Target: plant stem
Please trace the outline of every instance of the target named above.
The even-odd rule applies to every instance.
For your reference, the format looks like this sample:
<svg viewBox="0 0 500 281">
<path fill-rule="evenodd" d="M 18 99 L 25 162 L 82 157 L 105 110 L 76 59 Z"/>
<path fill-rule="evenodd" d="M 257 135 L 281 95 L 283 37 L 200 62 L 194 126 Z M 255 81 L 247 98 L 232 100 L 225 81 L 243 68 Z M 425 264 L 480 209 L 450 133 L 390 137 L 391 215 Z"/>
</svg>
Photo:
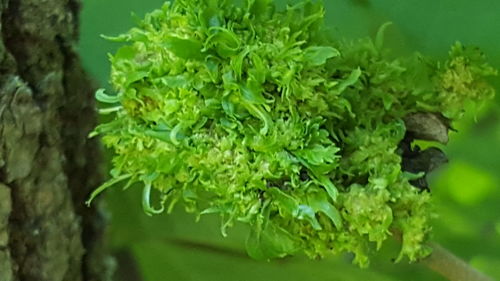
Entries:
<svg viewBox="0 0 500 281">
<path fill-rule="evenodd" d="M 428 256 L 420 260 L 420 263 L 449 280 L 452 281 L 494 281 L 494 279 L 480 272 L 445 248 L 437 243 L 433 242 L 426 243 L 427 245 L 432 248 L 432 253 Z M 402 235 L 400 231 L 396 229 L 392 229 L 393 236 L 398 242 L 402 242 Z"/>
<path fill-rule="evenodd" d="M 420 261 L 424 265 L 451 281 L 493 281 L 493 279 L 478 271 L 472 267 L 467 263 L 443 247 L 436 243 L 431 242 L 429 245 L 433 250 L 432 254 Z"/>
</svg>

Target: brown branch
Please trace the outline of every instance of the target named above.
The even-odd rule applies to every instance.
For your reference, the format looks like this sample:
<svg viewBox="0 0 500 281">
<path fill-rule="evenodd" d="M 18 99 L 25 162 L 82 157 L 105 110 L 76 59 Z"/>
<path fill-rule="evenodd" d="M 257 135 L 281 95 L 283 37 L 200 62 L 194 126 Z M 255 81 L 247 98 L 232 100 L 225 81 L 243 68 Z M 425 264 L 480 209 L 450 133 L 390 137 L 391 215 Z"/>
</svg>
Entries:
<svg viewBox="0 0 500 281">
<path fill-rule="evenodd" d="M 435 242 L 428 242 L 427 246 L 431 247 L 432 253 L 428 256 L 420 260 L 420 263 L 447 279 L 451 281 L 492 281 L 494 279 L 480 272 L 448 250 L 442 246 Z M 401 231 L 393 228 L 391 231 L 395 240 L 401 243 L 402 239 Z"/>
<path fill-rule="evenodd" d="M 451 281 L 493 281 L 493 279 L 478 271 L 448 250 L 436 243 L 431 242 L 429 245 L 433 250 L 432 254 L 420 261 L 422 264 Z"/>
<path fill-rule="evenodd" d="M 420 260 L 420 263 L 449 280 L 452 281 L 494 281 L 494 279 L 480 272 L 445 248 L 434 242 L 428 242 L 427 246 L 431 247 L 432 253 L 428 256 Z M 398 242 L 402 242 L 402 235 L 400 231 L 396 229 L 392 229 L 393 236 Z"/>
</svg>

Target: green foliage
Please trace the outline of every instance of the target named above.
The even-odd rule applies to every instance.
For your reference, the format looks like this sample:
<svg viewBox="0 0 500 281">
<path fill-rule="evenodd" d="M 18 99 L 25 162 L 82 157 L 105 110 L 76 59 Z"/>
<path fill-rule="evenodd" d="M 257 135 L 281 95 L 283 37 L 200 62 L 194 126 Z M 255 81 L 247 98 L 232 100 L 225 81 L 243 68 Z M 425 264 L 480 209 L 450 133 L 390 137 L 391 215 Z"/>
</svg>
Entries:
<svg viewBox="0 0 500 281">
<path fill-rule="evenodd" d="M 246 249 L 252 257 L 264 259 L 280 257 L 302 251 L 313 257 L 321 257 L 330 253 L 353 252 L 356 264 L 368 265 L 368 253 L 372 242 L 379 248 L 395 228 L 403 234 L 403 242 L 400 257 L 406 256 L 414 260 L 429 253 L 423 244 L 430 231 L 430 195 L 411 186 L 408 181 L 414 176 L 402 172 L 397 148 L 405 133 L 403 116 L 416 111 L 441 112 L 451 119 L 461 116 L 465 102 L 478 103 L 492 96 L 494 91 L 483 78 L 496 72 L 484 62 L 481 52 L 455 44 L 447 62 L 439 63 L 418 55 L 406 58 L 393 58 L 382 49 L 383 27 L 374 41 L 368 39 L 346 42 L 326 37 L 322 24 L 323 4 L 306 1 L 278 12 L 271 1 L 247 0 L 241 7 L 226 1 L 198 1 L 178 0 L 154 11 L 126 34 L 112 39 L 127 42 L 111 59 L 112 67 L 111 81 L 118 95 L 108 95 L 101 91 L 96 94 L 97 100 L 113 105 L 101 112 L 115 114 L 113 121 L 98 126 L 93 133 L 101 135 L 104 143 L 115 151 L 111 179 L 91 196 L 121 181 L 128 187 L 135 183 L 143 183 L 143 207 L 148 214 L 170 211 L 177 202 L 182 202 L 188 211 L 199 215 L 217 213 L 222 217 L 221 231 L 225 236 L 226 228 L 238 221 L 252 225 Z M 150 196 L 153 190 L 160 193 L 160 208 L 151 207 Z"/>
</svg>

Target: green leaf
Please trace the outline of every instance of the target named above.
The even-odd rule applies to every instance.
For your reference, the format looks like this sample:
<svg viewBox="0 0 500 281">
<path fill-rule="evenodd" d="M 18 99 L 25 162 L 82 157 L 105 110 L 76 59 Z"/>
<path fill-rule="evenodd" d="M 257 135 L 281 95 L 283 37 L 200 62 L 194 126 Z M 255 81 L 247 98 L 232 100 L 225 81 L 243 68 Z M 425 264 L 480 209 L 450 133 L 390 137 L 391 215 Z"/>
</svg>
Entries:
<svg viewBox="0 0 500 281">
<path fill-rule="evenodd" d="M 295 214 L 294 214 L 296 218 L 303 220 L 304 219 L 308 221 L 312 225 L 313 229 L 317 230 L 321 230 L 322 228 L 315 216 L 315 211 L 310 206 L 302 204 L 300 204 L 297 209 Z"/>
<path fill-rule="evenodd" d="M 120 101 L 119 97 L 117 95 L 115 96 L 108 95 L 104 93 L 105 91 L 105 89 L 101 89 L 98 89 L 95 94 L 95 98 L 100 102 L 107 103 L 116 103 Z"/>
<path fill-rule="evenodd" d="M 254 104 L 265 104 L 266 100 L 263 95 L 263 88 L 256 81 L 249 79 L 246 84 L 247 85 L 242 85 L 240 86 L 240 90 L 244 99 Z"/>
<path fill-rule="evenodd" d="M 91 194 L 89 198 L 86 202 L 86 205 L 90 205 L 90 204 L 95 197 L 108 188 L 126 179 L 128 179 L 132 177 L 132 175 L 130 174 L 125 174 L 111 179 L 107 181 L 103 184 L 94 190 Z"/>
<path fill-rule="evenodd" d="M 335 154 L 340 151 L 340 149 L 332 145 L 326 147 L 318 144 L 312 146 L 295 152 L 294 154 L 302 159 L 306 161 L 309 166 L 320 166 L 326 164 L 335 163 L 339 160 L 339 156 Z"/>
<path fill-rule="evenodd" d="M 336 88 L 336 92 L 339 93 L 340 93 L 344 92 L 346 88 L 353 85 L 358 82 L 359 79 L 362 73 L 361 69 L 359 67 L 355 69 L 354 69 L 347 78 L 341 81 Z"/>
<path fill-rule="evenodd" d="M 402 176 L 409 181 L 410 181 L 422 178 L 424 175 L 425 177 L 425 172 L 413 173 L 411 173 L 406 171 L 402 173 Z"/>
<path fill-rule="evenodd" d="M 283 257 L 290 255 L 296 252 L 300 249 L 300 245 L 297 239 L 287 231 L 270 221 L 260 233 L 255 227 L 252 227 L 245 243 L 248 255 L 253 258 L 259 260 L 267 260 L 272 258 Z"/>
<path fill-rule="evenodd" d="M 332 182 L 329 178 L 328 176 L 322 175 L 317 175 L 316 178 L 319 184 L 324 187 L 330 198 L 331 198 L 334 203 L 335 201 L 336 203 L 339 192 L 335 185 Z"/>
<path fill-rule="evenodd" d="M 147 77 L 148 77 L 149 73 L 145 71 L 133 71 L 135 72 L 130 72 L 126 74 L 125 78 L 126 78 L 124 82 L 124 86 L 128 86 Z"/>
<path fill-rule="evenodd" d="M 248 3 L 249 11 L 258 18 L 263 18 L 267 16 L 269 12 L 272 2 L 272 0 L 249 0 Z"/>
<path fill-rule="evenodd" d="M 196 40 L 189 39 L 185 39 L 172 36 L 167 36 L 164 40 L 163 45 L 170 51 L 178 57 L 184 59 L 189 59 L 198 60 L 203 58 L 201 50 L 202 50 L 202 43 Z"/>
<path fill-rule="evenodd" d="M 112 107 L 100 109 L 99 110 L 98 112 L 101 114 L 105 115 L 106 114 L 111 114 L 116 112 L 122 109 L 124 107 L 120 106 L 114 106 L 116 107 Z"/>
<path fill-rule="evenodd" d="M 121 130 L 123 127 L 123 120 L 118 119 L 108 123 L 104 123 L 99 125 L 89 134 L 89 138 L 91 138 L 101 134 L 115 132 Z"/>
<path fill-rule="evenodd" d="M 117 36 L 109 36 L 101 34 L 100 36 L 105 39 L 109 41 L 116 42 L 129 42 L 140 41 L 145 42 L 148 40 L 147 35 L 144 31 L 138 28 L 132 28 L 128 33 L 119 35 Z"/>
<path fill-rule="evenodd" d="M 321 212 L 328 216 L 336 227 L 339 231 L 343 227 L 341 214 L 334 205 L 330 204 L 327 198 L 324 193 L 320 192 L 312 192 L 307 195 L 308 203 L 312 208 L 316 212 Z"/>
<path fill-rule="evenodd" d="M 264 135 L 268 132 L 272 125 L 272 119 L 270 115 L 266 112 L 264 110 L 262 107 L 249 103 L 244 103 L 245 108 L 254 116 L 260 119 L 264 124 L 260 130 L 260 134 Z"/>
<path fill-rule="evenodd" d="M 112 60 L 116 62 L 121 60 L 126 61 L 133 60 L 137 54 L 137 50 L 135 47 L 131 46 L 124 46 L 119 48 L 114 56 L 112 56 Z"/>
<path fill-rule="evenodd" d="M 387 28 L 393 24 L 392 22 L 386 22 L 378 29 L 375 40 L 375 47 L 379 50 L 381 50 L 383 46 L 385 32 Z"/>
<path fill-rule="evenodd" d="M 118 42 L 126 42 L 131 40 L 131 38 L 130 34 L 123 34 L 116 36 L 109 36 L 102 34 L 101 33 L 100 37 L 109 41 Z"/>
<path fill-rule="evenodd" d="M 181 75 L 171 76 L 161 77 L 160 80 L 162 83 L 171 88 L 185 88 L 190 85 L 190 81 L 189 80 L 185 74 L 179 74 Z"/>
<path fill-rule="evenodd" d="M 150 216 L 154 214 L 159 214 L 163 212 L 164 210 L 164 203 L 162 199 L 161 206 L 159 209 L 155 209 L 152 207 L 150 202 L 151 198 L 151 193 L 152 183 L 158 176 L 158 174 L 154 173 L 152 174 L 143 176 L 142 179 L 144 183 L 142 198 L 142 203 L 143 209 L 146 214 Z"/>
<path fill-rule="evenodd" d="M 280 190 L 279 188 L 271 188 L 266 191 L 273 197 L 273 201 L 284 213 L 284 214 L 292 216 L 296 216 L 299 208 L 299 204 L 298 203 L 294 198 Z"/>
<path fill-rule="evenodd" d="M 243 68 L 244 64 L 244 61 L 247 55 L 249 54 L 250 50 L 248 47 L 242 51 L 234 58 L 231 61 L 231 65 L 235 74 L 237 80 L 241 79 L 242 75 Z"/>
<path fill-rule="evenodd" d="M 237 35 L 233 32 L 228 29 L 220 27 L 211 27 L 209 31 L 213 34 L 207 39 L 206 44 L 211 44 L 219 56 L 226 58 L 236 55 L 240 51 L 241 43 Z"/>
<path fill-rule="evenodd" d="M 336 49 L 332 47 L 322 46 L 313 46 L 305 49 L 304 54 L 304 59 L 308 62 L 313 66 L 317 66 L 326 63 L 327 60 L 331 58 L 340 56 L 340 52 Z"/>
</svg>

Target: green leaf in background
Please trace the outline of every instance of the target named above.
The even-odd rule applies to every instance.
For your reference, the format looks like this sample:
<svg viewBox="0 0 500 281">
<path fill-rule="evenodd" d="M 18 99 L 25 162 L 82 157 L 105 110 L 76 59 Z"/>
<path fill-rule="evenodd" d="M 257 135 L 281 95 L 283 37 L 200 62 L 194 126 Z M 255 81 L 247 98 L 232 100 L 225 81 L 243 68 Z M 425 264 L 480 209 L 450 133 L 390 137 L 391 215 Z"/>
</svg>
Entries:
<svg viewBox="0 0 500 281">
<path fill-rule="evenodd" d="M 477 205 L 486 199 L 494 195 L 499 185 L 498 178 L 487 172 L 479 169 L 465 162 L 458 160 L 456 160 L 450 164 L 442 174 L 439 180 L 436 181 L 436 188 L 446 190 L 449 197 L 464 205 L 471 206 Z"/>
<path fill-rule="evenodd" d="M 304 52 L 304 59 L 312 65 L 315 66 L 325 64 L 328 59 L 340 56 L 340 52 L 336 49 L 332 47 L 320 46 L 313 46 L 306 48 Z"/>
</svg>

